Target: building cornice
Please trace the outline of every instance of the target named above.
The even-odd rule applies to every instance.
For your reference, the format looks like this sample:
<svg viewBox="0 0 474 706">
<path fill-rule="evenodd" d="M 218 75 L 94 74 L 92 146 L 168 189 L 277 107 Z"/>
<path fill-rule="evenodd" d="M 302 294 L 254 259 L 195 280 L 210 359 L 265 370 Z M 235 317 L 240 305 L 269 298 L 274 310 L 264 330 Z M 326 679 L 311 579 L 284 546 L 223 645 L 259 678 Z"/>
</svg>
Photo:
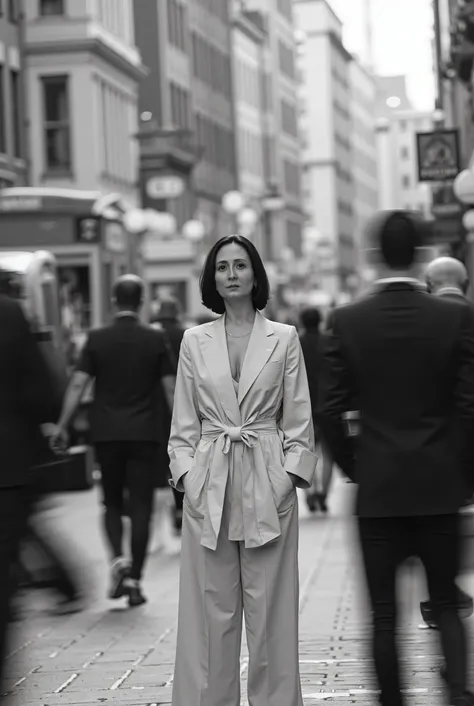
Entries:
<svg viewBox="0 0 474 706">
<path fill-rule="evenodd" d="M 249 38 L 256 43 L 263 45 L 266 40 L 267 34 L 264 30 L 259 28 L 252 20 L 252 19 L 242 12 L 235 16 L 232 22 L 233 26 L 243 32 Z"/>
<path fill-rule="evenodd" d="M 141 81 L 142 78 L 148 74 L 149 70 L 141 63 L 133 63 L 129 61 L 123 56 L 114 50 L 99 38 L 96 37 L 64 41 L 60 40 L 42 42 L 30 42 L 26 44 L 25 49 L 26 56 L 40 56 L 66 54 L 86 52 L 94 54 L 113 66 L 124 74 L 137 81 Z"/>
<path fill-rule="evenodd" d="M 349 62 L 353 60 L 353 55 L 347 50 L 342 41 L 335 31 L 331 29 L 325 30 L 318 30 L 310 31 L 306 32 L 306 38 L 316 38 L 324 36 L 329 38 L 334 48 L 336 48 L 345 60 Z"/>
</svg>

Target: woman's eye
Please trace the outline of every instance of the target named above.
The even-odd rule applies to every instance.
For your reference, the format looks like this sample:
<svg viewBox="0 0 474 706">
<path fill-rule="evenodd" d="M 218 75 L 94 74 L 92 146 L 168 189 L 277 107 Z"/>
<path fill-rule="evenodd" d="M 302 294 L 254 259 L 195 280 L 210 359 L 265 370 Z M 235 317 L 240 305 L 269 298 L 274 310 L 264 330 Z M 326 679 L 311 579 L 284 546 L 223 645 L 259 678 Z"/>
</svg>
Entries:
<svg viewBox="0 0 474 706">
<path fill-rule="evenodd" d="M 217 271 L 223 271 L 227 268 L 226 267 L 225 265 L 219 265 L 217 269 L 219 270 Z"/>
<path fill-rule="evenodd" d="M 238 263 L 237 267 L 241 269 L 245 268 L 246 267 L 245 263 Z"/>
</svg>

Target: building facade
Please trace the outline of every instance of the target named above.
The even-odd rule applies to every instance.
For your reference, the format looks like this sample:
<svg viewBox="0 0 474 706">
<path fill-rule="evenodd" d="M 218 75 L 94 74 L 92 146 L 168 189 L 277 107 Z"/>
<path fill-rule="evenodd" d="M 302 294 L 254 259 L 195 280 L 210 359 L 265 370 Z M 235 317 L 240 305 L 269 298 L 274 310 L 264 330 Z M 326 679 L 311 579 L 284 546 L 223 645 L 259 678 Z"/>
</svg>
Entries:
<svg viewBox="0 0 474 706">
<path fill-rule="evenodd" d="M 269 177 L 265 149 L 267 134 L 268 107 L 266 103 L 265 82 L 265 55 L 268 50 L 268 35 L 260 14 L 256 13 L 248 13 L 234 5 L 232 23 L 232 63 L 234 92 L 235 134 L 237 162 L 238 189 L 244 198 L 245 204 L 257 214 L 257 219 L 251 233 L 253 240 L 260 252 L 266 255 L 265 226 L 261 205 Z"/>
<path fill-rule="evenodd" d="M 430 132 L 433 128 L 433 116 L 431 112 L 421 112 L 413 109 L 406 92 L 406 84 L 403 77 L 397 77 L 396 81 L 391 77 L 377 77 L 377 149 L 378 165 L 379 209 L 395 209 L 416 210 L 428 219 L 432 218 L 431 212 L 432 200 L 430 185 L 418 182 L 418 164 L 416 134 L 420 132 Z"/>
<path fill-rule="evenodd" d="M 262 60 L 264 74 L 262 85 L 264 96 L 264 159 L 267 183 L 267 190 L 280 193 L 285 207 L 271 215 L 271 241 L 267 250 L 269 260 L 278 261 L 284 252 L 296 261 L 302 256 L 302 231 L 304 220 L 301 174 L 301 146 L 298 130 L 298 82 L 296 60 L 295 21 L 291 0 L 233 0 L 234 8 L 252 14 L 257 13 L 268 38 L 264 48 Z"/>
<path fill-rule="evenodd" d="M 367 224 L 378 209 L 378 175 L 375 110 L 377 93 L 375 77 L 354 58 L 349 65 L 349 75 L 352 129 L 351 136 L 352 157 L 353 201 L 354 233 L 356 245 L 355 254 L 357 265 L 357 276 L 360 283 L 364 267 L 363 250 L 366 246 L 365 232 Z"/>
<path fill-rule="evenodd" d="M 0 189 L 23 184 L 27 181 L 27 147 L 25 137 L 25 106 L 21 19 L 21 6 L 19 1 L 1 0 L 0 5 Z"/>
<path fill-rule="evenodd" d="M 342 44 L 342 24 L 325 0 L 297 1 L 293 3 L 299 43 L 298 64 L 300 76 L 300 116 L 303 145 L 303 193 L 308 226 L 317 230 L 321 245 L 330 255 L 329 264 L 321 274 L 320 287 L 335 295 L 355 272 L 357 261 L 354 237 L 354 189 L 352 173 L 352 122 L 351 109 L 356 93 L 351 94 L 350 69 L 353 59 Z"/>
<path fill-rule="evenodd" d="M 74 311 L 74 333 L 78 336 L 90 327 L 104 323 L 110 315 L 110 290 L 114 279 L 134 266 L 130 239 L 123 225 L 123 212 L 138 202 L 138 89 L 144 70 L 134 39 L 132 0 L 86 0 L 27 0 L 20 9 L 19 0 L 1 1 L 0 31 L 3 37 L 0 47 L 0 86 L 5 100 L 0 102 L 0 110 L 6 118 L 0 118 L 0 134 L 5 134 L 11 174 L 20 174 L 14 189 L 4 189 L 0 198 L 0 250 L 47 250 L 55 254 L 60 278 L 63 310 Z M 27 188 L 21 186 L 22 159 L 28 160 Z M 25 97 L 21 96 L 23 78 Z"/>
<path fill-rule="evenodd" d="M 35 119 L 29 121 L 29 153 L 31 164 L 31 183 L 38 186 L 98 190 L 104 193 L 117 192 L 132 202 L 137 202 L 138 150 L 135 136 L 138 130 L 138 89 L 144 70 L 134 39 L 132 0 L 90 0 L 86 3 L 79 3 L 74 0 L 31 0 L 24 4 L 24 35 L 25 71 L 28 111 Z"/>
</svg>

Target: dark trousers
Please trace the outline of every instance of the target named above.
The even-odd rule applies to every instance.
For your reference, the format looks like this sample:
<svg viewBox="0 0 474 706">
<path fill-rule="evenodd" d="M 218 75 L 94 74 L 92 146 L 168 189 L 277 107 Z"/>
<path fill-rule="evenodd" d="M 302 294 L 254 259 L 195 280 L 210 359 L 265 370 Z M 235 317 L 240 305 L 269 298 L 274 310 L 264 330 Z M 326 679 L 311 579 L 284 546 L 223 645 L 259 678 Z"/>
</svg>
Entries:
<svg viewBox="0 0 474 706">
<path fill-rule="evenodd" d="M 372 611 L 373 627 L 373 657 L 383 706 L 402 706 L 398 655 L 395 635 L 397 615 L 396 586 L 397 569 L 407 557 L 418 556 L 425 569 L 430 599 L 440 631 L 441 642 L 446 662 L 446 675 L 452 699 L 463 694 L 466 689 L 467 671 L 467 650 L 465 630 L 457 610 L 457 589 L 455 581 L 458 572 L 459 550 L 459 538 L 458 519 L 455 515 L 399 518 L 359 518 L 359 530 L 365 571 Z"/>
<path fill-rule="evenodd" d="M 8 631 L 11 602 L 16 586 L 15 576 L 18 558 L 20 543 L 26 528 L 27 520 L 31 505 L 29 497 L 24 487 L 13 487 L 11 488 L 0 488 L 0 565 L 2 569 L 2 577 L 0 581 L 0 702 L 1 700 L 4 666 L 7 651 Z"/>
<path fill-rule="evenodd" d="M 150 522 L 153 510 L 153 501 L 156 471 L 157 445 L 152 442 L 119 441 L 96 443 L 97 458 L 101 468 L 103 499 L 105 509 L 104 522 L 106 534 L 110 544 L 112 555 L 116 558 L 123 555 L 122 539 L 123 535 L 123 518 L 126 513 L 131 520 L 131 548 L 132 564 L 130 578 L 140 580 L 146 557 L 150 531 Z"/>
</svg>

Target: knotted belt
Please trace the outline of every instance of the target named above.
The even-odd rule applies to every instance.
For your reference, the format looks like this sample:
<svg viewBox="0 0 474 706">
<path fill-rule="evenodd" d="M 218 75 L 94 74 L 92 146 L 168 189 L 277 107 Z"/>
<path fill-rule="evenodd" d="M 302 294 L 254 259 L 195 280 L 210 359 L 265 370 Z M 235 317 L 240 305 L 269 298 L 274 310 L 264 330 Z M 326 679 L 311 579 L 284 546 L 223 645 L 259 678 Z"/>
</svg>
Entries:
<svg viewBox="0 0 474 706">
<path fill-rule="evenodd" d="M 261 546 L 279 537 L 281 533 L 280 524 L 266 465 L 259 439 L 261 435 L 273 435 L 278 433 L 278 427 L 275 418 L 245 423 L 240 426 L 228 426 L 217 421 L 202 420 L 202 439 L 215 442 L 215 449 L 210 466 L 207 493 L 208 516 L 205 520 L 201 544 L 210 549 L 216 549 L 220 529 L 226 488 L 232 456 L 230 452 L 233 443 L 243 442 L 242 467 L 243 509 L 245 544 L 247 548 Z"/>
</svg>

